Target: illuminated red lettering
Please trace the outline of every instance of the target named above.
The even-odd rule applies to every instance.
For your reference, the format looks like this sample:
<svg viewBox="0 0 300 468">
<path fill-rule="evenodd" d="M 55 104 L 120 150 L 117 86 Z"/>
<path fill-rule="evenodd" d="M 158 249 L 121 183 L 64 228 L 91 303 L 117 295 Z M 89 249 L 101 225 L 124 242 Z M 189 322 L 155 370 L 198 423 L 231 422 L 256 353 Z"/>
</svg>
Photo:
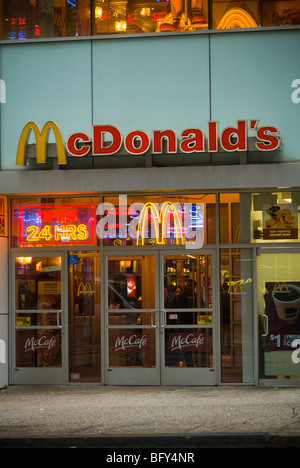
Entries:
<svg viewBox="0 0 300 468">
<path fill-rule="evenodd" d="M 278 131 L 275 127 L 271 126 L 266 126 L 264 127 L 260 127 L 257 131 L 257 138 L 263 142 L 259 143 L 256 143 L 256 146 L 259 150 L 264 151 L 272 151 L 276 150 L 279 146 L 279 138 L 276 136 L 270 133 L 274 133 L 278 135 Z"/>
<path fill-rule="evenodd" d="M 171 130 L 166 130 L 162 131 L 156 130 L 154 131 L 153 132 L 153 153 L 156 154 L 161 154 L 163 153 L 162 144 L 162 139 L 167 140 L 167 146 L 168 148 L 166 152 L 169 153 L 177 153 L 177 136 L 175 132 Z"/>
<path fill-rule="evenodd" d="M 210 121 L 212 122 L 208 122 L 208 151 L 211 152 L 217 152 L 218 150 L 218 123 L 216 122 Z"/>
<path fill-rule="evenodd" d="M 90 145 L 84 144 L 82 146 L 82 143 L 90 143 L 90 139 L 86 134 L 82 133 L 76 133 L 72 135 L 71 135 L 67 142 L 67 149 L 69 153 L 71 156 L 80 157 L 87 155 L 90 150 Z"/>
<path fill-rule="evenodd" d="M 221 135 L 221 144 L 224 150 L 229 152 L 236 151 L 247 151 L 247 136 L 246 121 L 238 121 L 238 125 L 237 128 L 231 127 L 224 129 Z"/>
<path fill-rule="evenodd" d="M 148 135 L 144 132 L 140 131 L 134 131 L 130 133 L 126 136 L 125 143 L 125 147 L 127 151 L 131 154 L 139 155 L 144 153 L 147 152 L 150 146 L 150 139 Z M 140 142 L 138 148 L 135 143 L 136 140 Z"/>
<path fill-rule="evenodd" d="M 120 150 L 122 143 L 122 136 L 119 130 L 115 127 L 108 125 L 103 125 L 99 126 L 94 126 L 93 152 L 94 155 L 111 155 L 116 153 Z M 104 141 L 104 133 L 109 133 L 112 138 L 112 142 L 107 146 Z"/>
<path fill-rule="evenodd" d="M 185 153 L 200 152 L 204 151 L 204 138 L 203 133 L 200 129 L 192 128 L 193 129 L 188 129 L 184 131 L 183 131 L 181 136 L 184 138 L 187 137 L 181 143 L 180 147 L 181 151 Z"/>
</svg>

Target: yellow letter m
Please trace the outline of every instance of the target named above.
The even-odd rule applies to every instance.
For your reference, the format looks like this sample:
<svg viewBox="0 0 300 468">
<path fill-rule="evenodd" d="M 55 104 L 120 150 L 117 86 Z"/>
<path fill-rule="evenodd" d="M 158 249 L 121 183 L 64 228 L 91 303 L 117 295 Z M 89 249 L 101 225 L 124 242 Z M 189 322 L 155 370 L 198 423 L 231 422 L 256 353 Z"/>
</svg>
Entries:
<svg viewBox="0 0 300 468">
<path fill-rule="evenodd" d="M 36 157 L 37 163 L 46 163 L 46 154 L 47 142 L 50 129 L 52 129 L 55 137 L 56 143 L 58 161 L 58 165 L 67 164 L 66 154 L 63 140 L 60 132 L 57 126 L 53 121 L 48 121 L 44 126 L 41 132 L 36 124 L 32 122 L 27 123 L 22 132 L 20 138 L 17 151 L 16 166 L 25 166 L 25 154 L 31 131 L 33 131 L 35 136 L 36 144 Z"/>
</svg>

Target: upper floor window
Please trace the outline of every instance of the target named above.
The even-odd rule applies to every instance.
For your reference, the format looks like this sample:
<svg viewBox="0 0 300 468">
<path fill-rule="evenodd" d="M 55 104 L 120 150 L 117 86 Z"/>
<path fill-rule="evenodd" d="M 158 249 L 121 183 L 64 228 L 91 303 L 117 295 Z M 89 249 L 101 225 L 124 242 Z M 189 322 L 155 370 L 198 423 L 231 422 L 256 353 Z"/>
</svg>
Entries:
<svg viewBox="0 0 300 468">
<path fill-rule="evenodd" d="M 270 27 L 296 25 L 300 25 L 300 0 L 248 0 L 244 1 L 232 0 L 84 0 L 9 0 L 0 0 L 0 40 L 19 40 L 41 38 L 85 36 L 111 34 L 146 33 L 216 29 L 256 28 L 264 26 Z"/>
</svg>

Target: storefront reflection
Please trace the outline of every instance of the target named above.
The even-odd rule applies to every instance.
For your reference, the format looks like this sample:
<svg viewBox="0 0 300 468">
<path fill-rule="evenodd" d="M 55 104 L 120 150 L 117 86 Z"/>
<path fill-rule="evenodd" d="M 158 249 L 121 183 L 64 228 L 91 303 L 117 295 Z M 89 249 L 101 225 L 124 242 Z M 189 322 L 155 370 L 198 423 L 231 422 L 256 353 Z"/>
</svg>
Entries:
<svg viewBox="0 0 300 468">
<path fill-rule="evenodd" d="M 188 3 L 181 0 L 164 0 L 157 2 L 149 0 L 130 0 L 126 2 L 105 0 L 95 0 L 91 2 L 87 0 L 70 0 L 39 2 L 23 0 L 21 10 L 18 1 L 0 2 L 0 39 L 16 40 L 37 39 L 47 37 L 71 37 L 110 34 L 122 34 L 201 30 L 206 29 L 223 29 L 256 28 L 263 26 L 290 26 L 300 24 L 300 0 L 282 1 L 258 0 L 251 0 L 244 2 L 209 0 L 192 0 Z"/>
</svg>

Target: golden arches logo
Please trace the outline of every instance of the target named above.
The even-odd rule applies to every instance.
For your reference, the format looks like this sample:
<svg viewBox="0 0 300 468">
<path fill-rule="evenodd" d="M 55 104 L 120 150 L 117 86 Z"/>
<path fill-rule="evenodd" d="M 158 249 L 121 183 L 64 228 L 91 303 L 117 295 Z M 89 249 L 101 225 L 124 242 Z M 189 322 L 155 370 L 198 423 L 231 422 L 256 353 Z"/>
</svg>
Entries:
<svg viewBox="0 0 300 468">
<path fill-rule="evenodd" d="M 239 281 L 229 281 L 228 283 L 229 287 L 228 290 L 228 294 L 232 294 L 243 293 L 242 284 L 241 285 L 241 280 L 237 280 Z"/>
<path fill-rule="evenodd" d="M 281 292 L 285 289 L 286 293 L 287 291 L 288 293 L 289 289 L 286 282 L 276 282 L 273 289 L 273 296 L 274 296 L 276 292 Z"/>
<path fill-rule="evenodd" d="M 142 210 L 140 214 L 139 221 L 137 229 L 137 239 L 136 244 L 139 245 L 140 239 L 140 233 L 141 235 L 141 245 L 144 245 L 145 241 L 145 233 L 146 225 L 148 228 L 148 213 L 151 212 L 154 225 L 156 243 L 164 243 L 163 241 L 167 236 L 167 222 L 169 215 L 170 211 L 172 212 L 174 221 L 174 228 L 175 232 L 176 244 L 184 244 L 182 225 L 178 211 L 178 208 L 171 202 L 164 202 L 159 209 L 156 203 L 149 202 L 144 205 Z M 161 232 L 159 231 L 161 226 Z M 161 241 L 160 238 L 160 233 L 161 235 Z M 151 226 L 152 228 L 152 221 Z"/>
<path fill-rule="evenodd" d="M 96 291 L 94 291 L 92 289 L 92 287 L 90 282 L 86 282 L 86 283 L 81 282 L 78 287 L 77 294 L 77 296 L 88 294 L 90 294 L 90 295 Z"/>
<path fill-rule="evenodd" d="M 25 166 L 25 154 L 31 131 L 33 131 L 35 136 L 36 144 L 36 157 L 37 163 L 46 163 L 46 151 L 48 135 L 50 130 L 52 130 L 55 136 L 57 152 L 58 162 L 59 165 L 67 164 L 66 154 L 63 139 L 61 135 L 60 131 L 57 126 L 53 121 L 48 121 L 43 128 L 41 132 L 39 128 L 34 122 L 30 122 L 26 124 L 22 132 L 20 137 L 17 151 L 16 164 L 18 166 Z"/>
</svg>

